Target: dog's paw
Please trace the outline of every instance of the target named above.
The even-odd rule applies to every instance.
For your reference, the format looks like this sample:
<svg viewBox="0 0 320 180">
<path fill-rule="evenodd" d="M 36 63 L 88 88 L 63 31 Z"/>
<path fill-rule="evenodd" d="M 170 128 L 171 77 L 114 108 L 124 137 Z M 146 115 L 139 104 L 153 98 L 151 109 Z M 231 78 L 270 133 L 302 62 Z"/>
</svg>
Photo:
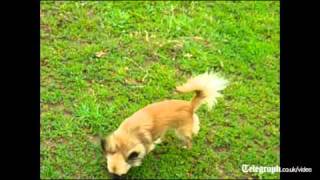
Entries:
<svg viewBox="0 0 320 180">
<path fill-rule="evenodd" d="M 155 149 L 155 144 L 151 144 L 148 148 L 147 151 L 148 153 Z"/>
<path fill-rule="evenodd" d="M 184 149 L 191 149 L 193 147 L 191 146 L 185 145 L 181 147 Z"/>
<path fill-rule="evenodd" d="M 131 165 L 134 167 L 136 167 L 141 166 L 142 162 L 140 161 L 136 161 Z"/>
<path fill-rule="evenodd" d="M 160 144 L 162 141 L 161 137 L 160 139 L 159 137 L 155 142 L 154 140 L 154 144 Z"/>
<path fill-rule="evenodd" d="M 191 149 L 192 147 L 192 143 L 188 142 L 186 143 L 184 143 L 186 144 L 181 147 L 184 149 Z"/>
</svg>

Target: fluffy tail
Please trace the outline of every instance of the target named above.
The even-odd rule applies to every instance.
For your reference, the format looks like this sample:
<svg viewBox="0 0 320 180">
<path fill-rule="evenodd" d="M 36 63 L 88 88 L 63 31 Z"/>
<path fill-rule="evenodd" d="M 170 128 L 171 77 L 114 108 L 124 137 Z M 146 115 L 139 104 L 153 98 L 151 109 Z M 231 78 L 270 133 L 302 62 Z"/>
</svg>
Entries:
<svg viewBox="0 0 320 180">
<path fill-rule="evenodd" d="M 194 111 L 196 111 L 203 103 L 207 103 L 208 109 L 211 109 L 217 102 L 217 98 L 222 96 L 219 91 L 225 89 L 228 84 L 228 81 L 221 77 L 220 77 L 215 73 L 209 73 L 207 72 L 205 73 L 189 79 L 186 83 L 180 86 L 176 87 L 176 91 L 184 93 L 189 92 L 195 92 L 196 96 L 192 99 L 191 103 L 193 110 Z"/>
</svg>

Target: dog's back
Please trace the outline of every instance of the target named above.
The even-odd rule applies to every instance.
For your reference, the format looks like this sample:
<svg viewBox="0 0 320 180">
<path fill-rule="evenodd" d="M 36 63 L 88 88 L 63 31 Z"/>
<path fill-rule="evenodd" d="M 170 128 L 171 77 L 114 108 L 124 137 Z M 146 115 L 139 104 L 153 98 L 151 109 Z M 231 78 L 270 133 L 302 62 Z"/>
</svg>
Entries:
<svg viewBox="0 0 320 180">
<path fill-rule="evenodd" d="M 144 128 L 144 127 L 150 130 L 152 136 L 155 140 L 159 136 L 169 128 L 173 127 L 174 128 L 182 124 L 193 116 L 191 103 L 189 101 L 179 100 L 166 100 L 151 104 L 143 108 L 135 113 L 126 120 L 122 126 L 127 126 L 132 128 L 134 126 Z"/>
<path fill-rule="evenodd" d="M 159 102 L 158 102 L 147 106 L 141 110 L 143 112 L 151 115 L 153 124 L 153 127 L 151 132 L 154 138 L 155 137 L 156 138 L 166 131 L 169 128 L 175 128 L 181 126 L 181 124 L 185 124 L 186 122 L 184 121 L 190 121 L 192 118 L 193 113 L 191 103 L 187 101 L 181 100 L 167 100 Z"/>
</svg>

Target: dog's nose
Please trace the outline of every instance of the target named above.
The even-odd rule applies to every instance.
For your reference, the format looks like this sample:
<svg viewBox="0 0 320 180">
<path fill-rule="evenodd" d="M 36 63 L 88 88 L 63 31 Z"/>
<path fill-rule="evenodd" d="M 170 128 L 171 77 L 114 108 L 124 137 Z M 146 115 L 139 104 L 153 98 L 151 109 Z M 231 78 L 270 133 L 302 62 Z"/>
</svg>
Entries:
<svg viewBox="0 0 320 180">
<path fill-rule="evenodd" d="M 125 179 L 125 176 L 123 175 L 120 176 L 116 174 L 111 173 L 111 175 L 110 173 L 111 179 Z"/>
</svg>

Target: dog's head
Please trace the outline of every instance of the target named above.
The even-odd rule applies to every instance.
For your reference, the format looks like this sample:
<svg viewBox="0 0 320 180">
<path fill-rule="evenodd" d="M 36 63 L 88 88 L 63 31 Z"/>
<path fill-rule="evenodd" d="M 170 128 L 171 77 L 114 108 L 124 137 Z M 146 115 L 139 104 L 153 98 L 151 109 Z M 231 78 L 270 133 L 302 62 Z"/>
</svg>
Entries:
<svg viewBox="0 0 320 180">
<path fill-rule="evenodd" d="M 127 173 L 131 167 L 140 165 L 143 158 L 146 154 L 146 150 L 145 146 L 141 140 L 137 137 L 131 134 L 118 132 L 116 131 L 110 135 L 106 138 L 101 138 L 101 144 L 104 155 L 107 161 L 108 172 L 117 176 L 121 176 L 127 174 Z"/>
</svg>

